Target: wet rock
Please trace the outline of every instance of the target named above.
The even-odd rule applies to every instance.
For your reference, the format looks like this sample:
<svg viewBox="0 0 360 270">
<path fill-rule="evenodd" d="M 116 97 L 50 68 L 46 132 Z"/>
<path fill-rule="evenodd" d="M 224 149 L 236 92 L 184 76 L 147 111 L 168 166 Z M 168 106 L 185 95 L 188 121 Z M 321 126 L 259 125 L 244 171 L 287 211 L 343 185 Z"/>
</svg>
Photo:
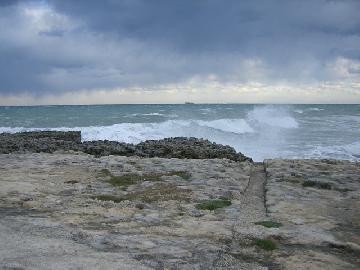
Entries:
<svg viewBox="0 0 360 270">
<path fill-rule="evenodd" d="M 0 153 L 7 153 L 18 152 L 22 153 L 31 152 L 38 153 L 42 152 L 47 153 L 52 153 L 57 150 L 74 150 L 78 149 L 78 145 L 81 144 L 81 131 L 71 131 L 67 132 L 55 131 L 40 131 L 38 132 L 25 132 L 12 134 L 8 133 L 0 133 Z"/>
<path fill-rule="evenodd" d="M 136 145 L 132 144 L 106 140 L 90 141 L 81 142 L 81 133 L 78 131 L 62 132 L 54 131 L 41 131 L 39 132 L 27 132 L 11 134 L 7 133 L 0 134 L 0 153 L 6 154 L 15 152 L 20 153 L 53 153 L 56 151 L 78 151 L 93 155 L 97 157 L 110 155 L 127 156 L 152 157 L 190 159 L 209 159 L 224 158 L 235 161 L 250 161 L 252 160 L 241 153 L 237 153 L 232 147 L 214 143 L 204 139 L 179 137 L 162 139 L 163 140 L 148 140 Z"/>
<path fill-rule="evenodd" d="M 240 153 L 237 153 L 234 148 L 210 142 L 209 140 L 193 138 L 193 137 L 188 138 L 182 137 L 177 137 L 173 138 L 166 138 L 162 140 L 148 140 L 137 145 L 136 148 L 136 153 L 141 156 L 146 157 L 155 157 L 174 158 L 201 159 L 224 158 L 236 161 L 250 161 L 251 159 L 247 157 Z"/>
<path fill-rule="evenodd" d="M 80 149 L 82 152 L 97 156 L 117 155 L 126 156 L 130 156 L 134 155 L 135 151 L 135 146 L 132 144 L 123 143 L 112 141 L 104 140 L 101 140 L 97 141 L 86 141 L 81 144 Z"/>
</svg>

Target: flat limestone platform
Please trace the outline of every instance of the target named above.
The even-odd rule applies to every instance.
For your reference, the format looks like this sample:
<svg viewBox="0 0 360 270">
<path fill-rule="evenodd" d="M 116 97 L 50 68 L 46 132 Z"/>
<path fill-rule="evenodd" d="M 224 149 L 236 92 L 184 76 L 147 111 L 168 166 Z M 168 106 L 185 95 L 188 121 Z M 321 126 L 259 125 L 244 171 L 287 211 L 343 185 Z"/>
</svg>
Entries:
<svg viewBox="0 0 360 270">
<path fill-rule="evenodd" d="M 277 261 L 287 269 L 293 269 L 293 265 L 298 265 L 295 269 L 360 269 L 360 164 L 346 161 L 326 160 L 269 160 L 265 162 L 267 179 L 266 184 L 266 193 L 265 197 L 267 212 L 272 218 L 284 224 L 278 234 L 278 238 L 284 252 L 286 256 L 278 256 Z"/>
<path fill-rule="evenodd" d="M 327 161 L 302 161 L 270 160 L 263 163 L 236 162 L 225 159 L 170 159 L 109 156 L 98 158 L 85 154 L 71 153 L 35 154 L 0 154 L 0 269 L 359 269 L 359 182 L 360 168 L 359 163 Z"/>
</svg>

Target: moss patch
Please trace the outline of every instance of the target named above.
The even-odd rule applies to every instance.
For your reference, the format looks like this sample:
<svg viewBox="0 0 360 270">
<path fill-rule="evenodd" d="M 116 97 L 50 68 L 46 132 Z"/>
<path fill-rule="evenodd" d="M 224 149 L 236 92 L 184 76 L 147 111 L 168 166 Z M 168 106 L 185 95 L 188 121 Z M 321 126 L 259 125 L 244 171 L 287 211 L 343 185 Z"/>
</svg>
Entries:
<svg viewBox="0 0 360 270">
<path fill-rule="evenodd" d="M 185 180 L 189 180 L 191 176 L 191 174 L 185 171 L 173 171 L 175 172 L 171 172 L 167 174 L 164 175 L 167 176 L 178 176 L 184 179 Z"/>
<path fill-rule="evenodd" d="M 93 198 L 103 201 L 109 201 L 120 202 L 126 200 L 136 201 L 136 200 L 145 202 L 149 203 L 157 201 L 165 201 L 172 200 L 185 201 L 189 201 L 191 193 L 190 190 L 187 190 L 179 188 L 174 184 L 163 183 L 159 183 L 147 188 L 143 190 L 132 192 L 120 197 L 115 196 L 111 195 L 100 195 Z M 128 186 L 136 184 L 140 182 L 146 181 L 157 182 L 161 181 L 161 178 L 165 176 L 176 176 L 180 177 L 185 180 L 187 180 L 191 177 L 190 173 L 183 171 L 175 171 L 167 173 L 150 173 L 141 175 L 137 174 L 127 174 L 119 176 L 115 176 L 108 169 L 102 169 L 98 175 L 100 177 L 107 177 L 109 178 L 108 182 L 114 186 L 121 188 L 123 190 L 127 190 Z"/>
<path fill-rule="evenodd" d="M 115 186 L 125 187 L 131 185 L 133 185 L 139 182 L 148 181 L 156 182 L 157 181 L 161 181 L 161 177 L 166 176 L 178 176 L 184 179 L 184 180 L 188 180 L 191 176 L 188 172 L 182 171 L 175 171 L 163 174 L 159 173 L 150 173 L 141 175 L 139 174 L 127 174 L 119 176 L 117 176 L 113 175 L 110 171 L 106 169 L 102 169 L 99 174 L 98 176 L 101 177 L 108 177 L 110 178 L 109 183 L 110 183 Z"/>
<path fill-rule="evenodd" d="M 110 178 L 109 183 L 110 183 L 115 186 L 127 186 L 135 184 L 139 182 L 148 181 L 160 181 L 160 179 L 162 175 L 156 174 L 148 174 L 144 175 L 132 174 L 125 174 L 127 175 L 117 176 L 111 175 Z"/>
<path fill-rule="evenodd" d="M 347 188 L 335 188 L 336 191 L 342 192 L 346 192 L 355 191 L 355 190 Z"/>
<path fill-rule="evenodd" d="M 70 181 L 66 181 L 63 183 L 70 184 L 75 184 L 80 182 L 76 180 L 68 180 Z"/>
<path fill-rule="evenodd" d="M 157 184 L 147 188 L 143 190 L 130 193 L 123 197 L 127 200 L 137 200 L 149 203 L 160 201 L 167 201 L 171 200 L 184 201 L 190 201 L 190 190 L 182 189 L 173 184 Z"/>
<path fill-rule="evenodd" d="M 256 225 L 260 225 L 265 227 L 268 228 L 280 228 L 278 227 L 282 226 L 282 224 L 278 222 L 270 221 L 261 221 L 253 223 Z"/>
<path fill-rule="evenodd" d="M 107 169 L 103 169 L 98 173 L 98 177 L 104 177 L 111 176 L 112 175 L 110 171 Z"/>
<path fill-rule="evenodd" d="M 302 185 L 304 187 L 314 187 L 316 183 L 314 182 L 316 181 L 307 180 L 303 182 Z"/>
<path fill-rule="evenodd" d="M 288 177 L 282 177 L 278 179 L 275 181 L 280 182 L 289 182 L 295 184 L 297 184 L 301 182 L 303 180 L 300 178 L 296 177 L 292 178 Z"/>
<path fill-rule="evenodd" d="M 116 203 L 118 203 L 124 200 L 123 198 L 112 195 L 99 195 L 94 197 L 97 198 L 95 199 L 102 201 L 112 201 Z"/>
<path fill-rule="evenodd" d="M 267 251 L 271 251 L 277 249 L 277 246 L 272 240 L 268 239 L 256 239 L 254 242 L 255 245 L 262 249 Z"/>
<path fill-rule="evenodd" d="M 321 182 L 311 180 L 307 180 L 303 182 L 302 186 L 305 187 L 315 187 L 315 188 L 331 190 L 332 188 L 331 184 L 327 183 Z"/>
<path fill-rule="evenodd" d="M 135 207 L 140 210 L 143 210 L 144 208 L 144 204 L 138 203 L 140 204 L 136 204 Z"/>
<path fill-rule="evenodd" d="M 215 200 L 207 201 L 197 204 L 196 207 L 197 209 L 206 210 L 214 210 L 219 208 L 223 208 L 231 205 L 231 201 L 226 199 L 218 199 L 220 200 Z"/>
</svg>

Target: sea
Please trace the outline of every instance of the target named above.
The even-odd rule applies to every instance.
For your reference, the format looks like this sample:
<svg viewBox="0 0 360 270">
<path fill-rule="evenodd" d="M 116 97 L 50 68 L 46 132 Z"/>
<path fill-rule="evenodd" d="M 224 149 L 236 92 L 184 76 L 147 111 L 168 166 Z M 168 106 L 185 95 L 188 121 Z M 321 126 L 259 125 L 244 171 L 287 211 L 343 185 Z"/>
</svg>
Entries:
<svg viewBox="0 0 360 270">
<path fill-rule="evenodd" d="M 82 141 L 95 140 L 108 140 L 131 143 L 138 143 L 145 140 L 179 136 L 205 138 L 214 142 L 230 146 L 257 161 L 273 158 L 289 158 L 342 159 L 356 161 L 360 161 L 360 105 L 270 105 L 248 104 L 176 104 L 168 105 L 91 105 L 69 106 L 34 106 L 18 107 L 4 106 L 0 107 L 0 133 L 5 132 L 12 133 L 19 132 L 45 130 L 57 130 L 61 131 L 80 130 L 82 134 Z"/>
</svg>

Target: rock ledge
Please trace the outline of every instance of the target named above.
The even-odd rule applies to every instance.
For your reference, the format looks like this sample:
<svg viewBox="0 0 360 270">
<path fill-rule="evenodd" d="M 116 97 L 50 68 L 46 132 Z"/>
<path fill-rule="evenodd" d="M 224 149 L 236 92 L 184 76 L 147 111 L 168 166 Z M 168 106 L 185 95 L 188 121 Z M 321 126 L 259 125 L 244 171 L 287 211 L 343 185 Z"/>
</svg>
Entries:
<svg viewBox="0 0 360 270">
<path fill-rule="evenodd" d="M 150 157 L 189 159 L 206 159 L 225 158 L 235 161 L 252 161 L 251 158 L 247 157 L 241 153 L 237 153 L 234 148 L 211 142 L 205 139 L 192 138 L 181 137 L 167 138 L 160 140 L 150 140 L 137 144 L 132 144 L 105 140 L 81 142 L 81 131 L 75 131 L 64 132 L 58 131 L 41 131 L 39 132 L 27 132 L 11 134 L 7 133 L 0 134 L 0 153 L 4 154 L 13 153 L 53 153 L 56 151 L 75 151 L 82 152 L 100 157 L 110 155 L 127 156 Z"/>
</svg>

